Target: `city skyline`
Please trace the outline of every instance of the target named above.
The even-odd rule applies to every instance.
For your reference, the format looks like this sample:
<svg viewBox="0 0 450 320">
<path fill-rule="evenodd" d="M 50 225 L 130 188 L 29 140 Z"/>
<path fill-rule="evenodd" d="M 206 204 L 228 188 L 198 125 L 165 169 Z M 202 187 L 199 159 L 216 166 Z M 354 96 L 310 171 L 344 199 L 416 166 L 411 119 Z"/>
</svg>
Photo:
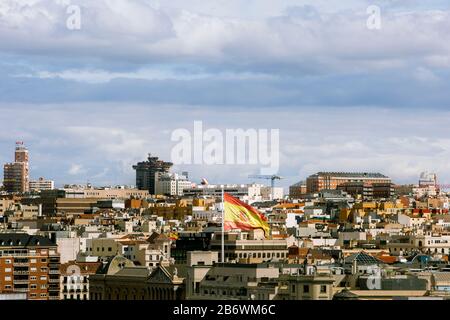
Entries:
<svg viewBox="0 0 450 320">
<path fill-rule="evenodd" d="M 47 176 L 56 181 L 103 184 L 130 184 L 133 180 L 132 164 L 143 159 L 149 151 L 170 162 L 170 133 L 179 128 L 191 129 L 195 120 L 202 120 L 206 126 L 223 130 L 239 128 L 280 129 L 280 175 L 287 177 L 279 183 L 287 186 L 319 170 L 382 171 L 399 183 L 414 182 L 422 171 L 437 172 L 443 184 L 450 181 L 448 111 L 449 48 L 446 44 L 450 5 L 444 1 L 432 1 L 425 4 L 418 1 L 383 1 L 379 2 L 381 29 L 373 30 L 367 27 L 369 1 L 352 1 L 336 4 L 320 1 L 257 1 L 243 6 L 242 1 L 213 2 L 208 7 L 197 1 L 103 1 L 97 2 L 79 1 L 81 28 L 73 30 L 66 27 L 68 2 L 10 0 L 0 3 L 0 12 L 9 13 L 0 16 L 0 81 L 2 88 L 0 99 L 1 134 L 0 143 L 0 162 L 9 162 L 11 143 L 24 139 L 32 151 L 31 168 L 33 178 Z M 257 173 L 259 166 L 193 166 L 173 169 L 190 171 L 193 176 L 214 181 L 232 182 L 230 178 L 243 183 L 249 182 L 247 175 Z"/>
<path fill-rule="evenodd" d="M 107 308 L 96 308 L 102 317 L 135 314 L 121 302 L 142 301 L 142 310 L 161 311 L 164 318 L 224 318 L 228 317 L 293 318 L 292 308 L 308 306 L 310 301 L 370 301 L 431 300 L 450 301 L 450 32 L 450 0 L 345 0 L 0 0 L 0 162 L 3 168 L 0 186 L 0 301 L 46 301 L 44 313 L 35 307 L 27 308 L 46 317 L 54 307 L 84 301 L 82 306 L 110 301 Z M 340 313 L 339 303 L 318 313 Z M 2 309 L 15 315 L 22 311 L 14 305 Z"/>
<path fill-rule="evenodd" d="M 44 183 L 51 184 L 53 189 L 55 187 L 60 188 L 69 185 L 91 185 L 95 187 L 117 186 L 121 185 L 130 186 L 136 186 L 140 188 L 135 173 L 133 175 L 133 183 L 99 184 L 94 181 L 60 181 L 56 182 L 51 179 L 48 181 L 44 181 L 45 178 L 49 178 L 47 174 L 37 176 L 31 172 L 27 178 L 31 182 L 36 183 L 40 180 Z M 281 179 L 276 179 L 280 182 L 276 185 L 285 189 L 295 184 L 290 182 L 292 180 L 297 182 L 302 181 L 306 184 L 307 178 L 316 175 L 316 171 L 306 176 L 297 179 L 290 177 L 281 177 Z M 398 184 L 411 185 L 416 184 L 421 179 L 431 173 L 436 177 L 440 176 L 436 173 L 432 173 L 429 171 L 423 171 L 417 175 L 416 180 L 403 183 L 396 183 Z M 347 173 L 352 172 L 366 174 L 373 174 L 373 170 L 346 170 L 334 169 L 327 172 L 342 173 Z M 207 178 L 204 176 L 200 177 L 189 175 L 193 183 L 198 184 L 202 184 Z M 212 181 L 212 184 L 248 184 L 251 182 L 235 181 L 230 180 L 230 182 L 216 181 Z M 29 150 L 23 141 L 16 141 L 16 154 L 19 147 L 27 152 L 27 158 Z M 258 176 L 251 175 L 246 178 L 252 181 L 251 183 L 265 184 L 264 182 L 260 182 L 257 178 Z M 168 172 L 177 173 L 181 174 L 181 171 L 176 172 L 173 169 L 173 164 L 169 163 Z M 441 182 L 437 180 L 439 186 L 444 189 L 447 189 L 449 185 Z M 148 152 L 147 157 L 154 156 L 158 159 L 157 155 L 149 153 Z M 175 168 L 182 170 L 184 166 L 175 166 Z M 133 173 L 136 169 L 136 164 L 132 165 Z M 289 181 L 289 184 L 282 183 L 283 179 Z M 4 163 L 9 165 L 15 161 Z M 319 174 L 325 170 L 318 170 Z M 29 182 L 24 182 L 27 187 Z M 190 172 L 184 170 L 183 172 L 188 173 Z M 165 161 L 164 159 L 160 159 L 158 160 Z M 397 181 L 393 181 L 394 185 Z M 142 189 L 148 189 L 148 187 Z M 142 161 L 137 162 L 141 163 Z"/>
</svg>

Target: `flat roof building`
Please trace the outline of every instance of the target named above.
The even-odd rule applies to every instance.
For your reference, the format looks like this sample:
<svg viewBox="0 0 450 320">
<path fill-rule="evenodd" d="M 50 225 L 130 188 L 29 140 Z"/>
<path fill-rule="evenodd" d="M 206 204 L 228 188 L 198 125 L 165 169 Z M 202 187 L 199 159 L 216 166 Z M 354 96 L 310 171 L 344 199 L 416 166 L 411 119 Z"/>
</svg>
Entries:
<svg viewBox="0 0 450 320">
<path fill-rule="evenodd" d="M 173 163 L 160 160 L 158 157 L 152 157 L 150 153 L 148 156 L 148 161 L 140 162 L 133 166 L 133 169 L 136 170 L 136 185 L 139 190 L 148 190 L 150 194 L 154 195 L 156 191 L 155 189 L 156 173 L 161 172 L 168 172 L 173 165 Z"/>
<path fill-rule="evenodd" d="M 54 181 L 50 180 L 46 180 L 45 178 L 41 177 L 37 180 L 33 180 L 29 182 L 29 190 L 32 191 L 51 190 L 55 189 L 54 188 Z"/>
<path fill-rule="evenodd" d="M 388 177 L 380 173 L 356 172 L 319 172 L 315 174 L 308 177 L 306 181 L 306 187 L 308 193 L 315 193 L 319 192 L 324 189 L 337 189 L 338 186 L 345 183 L 354 182 L 362 182 L 367 184 L 380 183 L 391 183 L 391 179 Z"/>
<path fill-rule="evenodd" d="M 26 147 L 24 147 L 23 142 L 16 142 L 15 155 L 15 161 L 12 163 L 8 163 L 4 165 L 4 179 L 3 183 L 4 187 L 7 192 L 16 193 L 23 193 L 29 191 L 29 156 L 28 151 Z"/>
</svg>

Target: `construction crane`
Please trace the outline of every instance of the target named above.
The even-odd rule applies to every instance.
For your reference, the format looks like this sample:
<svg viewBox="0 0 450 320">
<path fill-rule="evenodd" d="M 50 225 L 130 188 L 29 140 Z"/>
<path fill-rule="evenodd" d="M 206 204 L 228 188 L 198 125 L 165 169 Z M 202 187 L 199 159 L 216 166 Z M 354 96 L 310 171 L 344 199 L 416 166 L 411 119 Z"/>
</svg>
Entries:
<svg viewBox="0 0 450 320">
<path fill-rule="evenodd" d="M 264 179 L 271 180 L 271 197 L 273 201 L 275 197 L 274 190 L 275 184 L 275 180 L 280 180 L 284 178 L 277 175 L 249 175 L 248 178 L 255 179 Z"/>
</svg>

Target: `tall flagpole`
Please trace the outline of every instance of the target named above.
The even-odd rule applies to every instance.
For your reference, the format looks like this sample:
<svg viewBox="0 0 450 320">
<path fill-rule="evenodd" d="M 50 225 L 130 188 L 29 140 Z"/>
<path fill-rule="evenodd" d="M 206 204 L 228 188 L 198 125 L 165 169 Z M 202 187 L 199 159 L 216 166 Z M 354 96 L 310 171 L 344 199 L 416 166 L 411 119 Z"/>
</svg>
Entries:
<svg viewBox="0 0 450 320">
<path fill-rule="evenodd" d="M 222 224 L 221 243 L 221 251 L 222 263 L 225 263 L 225 252 L 224 239 L 225 225 L 224 227 L 225 219 L 224 200 L 224 188 L 222 184 L 222 193 L 221 191 L 222 199 Z"/>
</svg>

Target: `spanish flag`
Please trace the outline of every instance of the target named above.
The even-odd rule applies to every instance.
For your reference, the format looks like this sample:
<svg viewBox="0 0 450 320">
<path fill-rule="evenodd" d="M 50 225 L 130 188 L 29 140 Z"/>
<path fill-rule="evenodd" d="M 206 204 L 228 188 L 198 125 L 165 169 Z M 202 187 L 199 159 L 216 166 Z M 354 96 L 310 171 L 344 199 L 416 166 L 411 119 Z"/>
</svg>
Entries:
<svg viewBox="0 0 450 320">
<path fill-rule="evenodd" d="M 266 238 L 269 236 L 270 229 L 267 222 L 267 218 L 260 213 L 255 209 L 249 205 L 230 195 L 224 192 L 224 227 L 225 231 L 236 229 L 246 230 L 261 229 L 263 230 Z"/>
<path fill-rule="evenodd" d="M 169 239 L 174 240 L 172 241 L 178 240 L 179 237 L 177 233 L 173 232 L 172 232 L 170 233 L 169 234 Z"/>
</svg>

